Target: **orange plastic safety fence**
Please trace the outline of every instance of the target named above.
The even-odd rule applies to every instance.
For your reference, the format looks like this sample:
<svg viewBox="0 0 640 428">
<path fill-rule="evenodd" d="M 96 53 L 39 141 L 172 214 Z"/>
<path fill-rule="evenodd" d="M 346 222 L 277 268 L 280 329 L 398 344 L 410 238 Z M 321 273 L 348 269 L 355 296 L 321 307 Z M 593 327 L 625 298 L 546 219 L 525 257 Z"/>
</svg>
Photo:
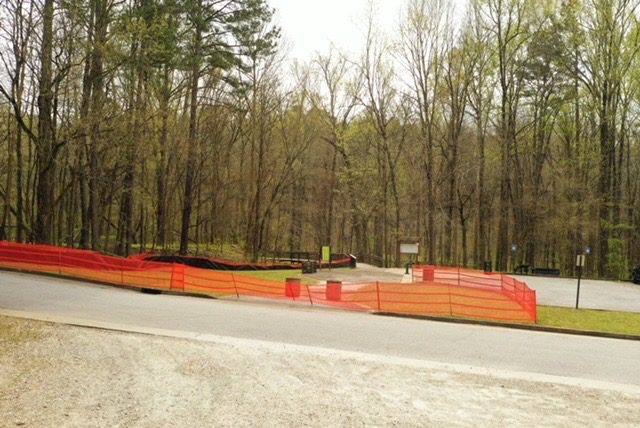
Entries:
<svg viewBox="0 0 640 428">
<path fill-rule="evenodd" d="M 305 304 L 329 306 L 347 310 L 422 315 L 446 316 L 517 322 L 535 322 L 537 318 L 536 294 L 525 284 L 505 275 L 485 273 L 473 270 L 420 266 L 414 268 L 414 278 L 418 282 L 411 284 L 375 283 L 350 284 L 334 282 L 324 285 L 303 285 L 297 279 L 288 284 L 256 278 L 237 273 L 201 269 L 179 264 L 170 264 L 145 261 L 138 257 L 124 258 L 107 256 L 97 252 L 42 245 L 20 244 L 0 241 L 0 267 L 14 269 L 55 274 L 116 285 L 204 294 L 233 298 L 248 297 L 290 301 Z"/>
<path fill-rule="evenodd" d="M 499 320 L 520 320 L 514 314 L 516 309 L 524 313 L 532 323 L 537 321 L 537 300 L 535 290 L 530 289 L 526 284 L 501 273 L 488 273 L 476 270 L 461 268 L 426 266 L 414 266 L 413 273 L 413 282 L 421 282 L 429 284 L 440 284 L 482 290 L 502 296 L 518 305 L 511 309 L 499 309 L 504 313 L 487 316 L 484 305 L 469 305 L 465 303 L 458 306 L 466 308 L 464 316 L 476 317 L 475 314 L 479 314 L 484 318 Z"/>
</svg>

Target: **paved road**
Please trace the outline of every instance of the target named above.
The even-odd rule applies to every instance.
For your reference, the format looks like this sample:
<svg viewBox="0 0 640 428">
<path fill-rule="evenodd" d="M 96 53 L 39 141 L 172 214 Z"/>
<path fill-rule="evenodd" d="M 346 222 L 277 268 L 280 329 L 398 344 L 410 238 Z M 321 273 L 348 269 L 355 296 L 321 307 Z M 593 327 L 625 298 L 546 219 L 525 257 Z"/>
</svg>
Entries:
<svg viewBox="0 0 640 428">
<path fill-rule="evenodd" d="M 154 328 L 319 347 L 425 360 L 434 362 L 565 377 L 640 386 L 640 343 L 631 341 L 555 334 L 384 317 L 325 309 L 262 302 L 228 301 L 168 295 L 148 295 L 133 291 L 27 274 L 0 272 L 0 310 L 16 311 L 99 322 L 109 322 L 135 327 Z"/>
<path fill-rule="evenodd" d="M 359 263 L 357 268 L 322 269 L 313 274 L 305 274 L 305 277 L 309 277 L 320 281 L 333 280 L 339 280 L 345 282 L 358 283 L 373 282 L 377 281 L 386 282 L 400 283 L 403 277 L 404 269 L 395 268 L 385 269 L 362 263 Z"/>
<path fill-rule="evenodd" d="M 585 308 L 634 312 L 640 312 L 640 285 L 624 282 L 589 280 L 581 280 L 580 307 Z M 520 280 L 526 282 L 529 286 L 537 291 L 538 303 L 544 305 L 574 307 L 576 301 L 577 279 L 536 277 L 530 276 L 516 276 Z"/>
</svg>

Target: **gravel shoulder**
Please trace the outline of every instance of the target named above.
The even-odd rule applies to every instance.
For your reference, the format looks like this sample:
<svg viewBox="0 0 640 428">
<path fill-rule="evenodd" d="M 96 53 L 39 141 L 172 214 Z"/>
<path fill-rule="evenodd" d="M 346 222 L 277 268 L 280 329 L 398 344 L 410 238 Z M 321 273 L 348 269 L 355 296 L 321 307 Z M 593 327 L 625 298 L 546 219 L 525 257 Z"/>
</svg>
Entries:
<svg viewBox="0 0 640 428">
<path fill-rule="evenodd" d="M 247 426 L 534 426 L 640 426 L 640 391 L 620 391 L 550 382 L 533 381 L 427 366 L 365 354 L 302 351 L 290 345 L 278 344 L 259 346 L 249 341 L 209 342 L 108 331 L 0 317 L 0 422 L 0 426 L 66 427 Z"/>
</svg>

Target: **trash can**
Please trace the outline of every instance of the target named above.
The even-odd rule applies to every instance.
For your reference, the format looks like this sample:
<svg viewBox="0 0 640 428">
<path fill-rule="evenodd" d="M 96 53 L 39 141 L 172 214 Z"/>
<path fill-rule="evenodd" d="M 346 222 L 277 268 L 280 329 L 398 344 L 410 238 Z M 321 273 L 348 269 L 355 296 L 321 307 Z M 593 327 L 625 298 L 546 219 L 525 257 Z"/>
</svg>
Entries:
<svg viewBox="0 0 640 428">
<path fill-rule="evenodd" d="M 349 256 L 350 260 L 350 268 L 356 268 L 357 266 L 357 257 L 353 255 L 350 254 Z"/>
<path fill-rule="evenodd" d="M 336 281 L 328 280 L 326 286 L 326 301 L 341 301 L 341 289 L 342 285 L 341 281 Z"/>
<path fill-rule="evenodd" d="M 640 285 L 640 265 L 638 266 L 636 266 L 632 272 L 632 282 L 636 284 Z"/>
<path fill-rule="evenodd" d="M 293 299 L 300 297 L 300 288 L 301 280 L 298 278 L 286 278 L 285 283 L 285 297 L 295 298 Z"/>
<path fill-rule="evenodd" d="M 492 271 L 492 262 L 490 261 L 485 261 L 484 264 L 484 272 L 487 273 L 491 273 Z"/>
<path fill-rule="evenodd" d="M 316 273 L 317 271 L 317 265 L 315 262 L 309 261 L 304 261 L 302 267 L 302 272 L 311 274 L 312 273 Z"/>
<path fill-rule="evenodd" d="M 423 281 L 428 282 L 433 282 L 435 278 L 435 267 L 433 266 L 424 266 L 423 269 Z"/>
</svg>

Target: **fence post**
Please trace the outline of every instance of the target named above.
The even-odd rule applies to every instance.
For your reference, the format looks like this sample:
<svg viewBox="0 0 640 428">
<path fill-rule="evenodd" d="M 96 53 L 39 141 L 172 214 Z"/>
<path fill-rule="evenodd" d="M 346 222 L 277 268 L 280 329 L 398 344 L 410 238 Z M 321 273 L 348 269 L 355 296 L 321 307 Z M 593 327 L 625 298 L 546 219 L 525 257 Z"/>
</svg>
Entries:
<svg viewBox="0 0 640 428">
<path fill-rule="evenodd" d="M 379 281 L 376 281 L 376 290 L 377 294 L 378 308 L 378 312 L 382 311 L 381 310 L 380 289 L 379 291 Z"/>
<path fill-rule="evenodd" d="M 239 299 L 239 292 L 237 286 L 236 279 L 235 281 L 235 276 L 232 271 L 231 275 L 233 284 L 234 284 L 234 288 L 236 293 L 237 299 L 238 301 Z"/>
<path fill-rule="evenodd" d="M 62 269 L 61 256 L 61 250 L 62 249 L 58 248 L 58 274 L 61 275 L 62 275 Z"/>
<path fill-rule="evenodd" d="M 171 289 L 179 289 L 184 292 L 185 286 L 185 266 L 178 263 L 173 263 L 172 268 Z M 179 288 L 178 286 L 179 283 Z"/>
<path fill-rule="evenodd" d="M 313 302 L 312 297 L 309 286 L 310 285 L 306 284 L 306 287 L 309 299 L 311 306 L 313 306 Z"/>
<path fill-rule="evenodd" d="M 452 304 L 451 288 L 450 284 L 447 284 L 448 298 L 449 307 L 450 311 L 450 317 L 453 317 Z"/>
</svg>

